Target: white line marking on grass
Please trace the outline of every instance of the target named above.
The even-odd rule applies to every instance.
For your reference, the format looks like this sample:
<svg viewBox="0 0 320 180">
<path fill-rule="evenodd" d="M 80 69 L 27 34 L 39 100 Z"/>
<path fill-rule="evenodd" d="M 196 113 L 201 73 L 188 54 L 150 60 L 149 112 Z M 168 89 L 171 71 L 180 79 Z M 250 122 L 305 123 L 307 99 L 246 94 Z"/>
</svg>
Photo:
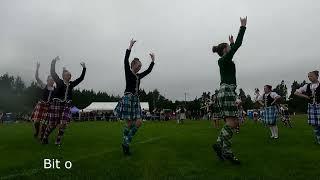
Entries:
<svg viewBox="0 0 320 180">
<path fill-rule="evenodd" d="M 0 180 L 12 179 L 13 178 L 21 176 L 30 176 L 37 173 L 42 169 L 39 168 L 34 168 L 36 169 L 24 170 L 24 172 L 13 174 L 1 177 L 0 176 Z M 116 148 L 112 148 L 114 149 L 111 149 L 97 153 L 90 154 L 86 156 L 83 156 L 78 159 L 77 159 L 72 162 L 75 162 L 90 158 L 90 157 L 94 157 L 99 156 L 103 154 L 112 152 L 120 149 Z M 143 144 L 156 141 L 157 140 L 164 138 L 166 136 L 159 136 L 161 137 L 156 137 L 148 139 L 144 141 L 140 141 L 135 143 L 136 144 Z"/>
<path fill-rule="evenodd" d="M 166 136 L 160 136 L 158 137 L 151 138 L 149 139 L 144 141 L 136 142 L 136 144 L 142 144 L 155 141 L 161 139 L 165 137 Z"/>
<path fill-rule="evenodd" d="M 99 156 L 103 154 L 108 153 L 119 150 L 119 148 L 115 148 L 111 149 L 97 153 L 91 154 L 86 156 L 82 156 L 78 159 L 73 162 L 75 162 L 80 161 L 84 159 L 86 159 L 92 157 Z M 152 142 L 163 138 L 165 137 L 161 136 L 159 137 L 151 138 L 144 141 L 140 141 L 133 144 L 144 144 L 150 142 Z"/>
</svg>

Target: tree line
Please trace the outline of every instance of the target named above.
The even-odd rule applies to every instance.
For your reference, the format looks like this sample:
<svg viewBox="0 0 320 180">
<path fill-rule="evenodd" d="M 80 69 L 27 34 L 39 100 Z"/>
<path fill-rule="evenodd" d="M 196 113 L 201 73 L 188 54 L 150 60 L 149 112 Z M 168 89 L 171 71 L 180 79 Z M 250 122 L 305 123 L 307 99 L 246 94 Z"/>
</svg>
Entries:
<svg viewBox="0 0 320 180">
<path fill-rule="evenodd" d="M 41 97 L 42 94 L 40 89 L 34 81 L 29 86 L 18 76 L 14 77 L 7 73 L 0 76 L 0 112 L 29 113 L 32 111 L 34 106 Z M 163 96 L 157 89 L 147 92 L 142 89 L 139 95 L 141 102 L 148 102 L 151 111 L 161 109 L 176 109 L 181 106 L 182 106 L 191 111 L 201 111 L 200 109 L 204 106 L 205 100 L 215 93 L 217 93 L 217 90 L 210 92 L 203 92 L 199 98 L 197 97 L 190 101 L 173 101 Z M 291 86 L 291 91 L 289 95 L 287 87 L 282 80 L 273 90 L 283 97 L 283 103 L 287 103 L 291 112 L 304 113 L 306 112 L 306 107 L 307 101 L 299 97 L 293 95 L 294 91 L 307 83 L 304 81 L 300 82 L 294 81 Z M 105 92 L 82 89 L 84 90 L 76 89 L 74 91 L 73 104 L 80 109 L 87 107 L 92 102 L 117 102 L 122 97 L 111 95 Z M 239 97 L 242 101 L 244 110 L 258 108 L 257 104 L 255 103 L 250 95 L 245 93 L 243 89 L 239 89 Z"/>
</svg>

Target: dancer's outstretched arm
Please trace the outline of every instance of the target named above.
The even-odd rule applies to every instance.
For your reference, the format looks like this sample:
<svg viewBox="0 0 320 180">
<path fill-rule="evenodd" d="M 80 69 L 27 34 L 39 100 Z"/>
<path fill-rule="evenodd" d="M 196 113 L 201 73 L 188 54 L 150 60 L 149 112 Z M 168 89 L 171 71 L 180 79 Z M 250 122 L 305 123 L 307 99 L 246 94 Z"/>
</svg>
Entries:
<svg viewBox="0 0 320 180">
<path fill-rule="evenodd" d="M 151 62 L 148 68 L 148 69 L 143 72 L 139 74 L 138 75 L 141 80 L 143 78 L 151 72 L 155 63 L 154 64 L 155 58 L 155 57 L 154 53 L 151 53 L 149 54 L 151 58 Z"/>
<path fill-rule="evenodd" d="M 275 96 L 271 98 L 274 98 L 274 101 L 270 104 L 273 105 L 278 102 L 278 101 L 282 99 L 283 98 L 279 95 L 275 93 L 274 95 Z"/>
<path fill-rule="evenodd" d="M 131 39 L 129 47 L 126 51 L 125 57 L 124 60 L 125 73 L 127 77 L 127 75 L 130 71 L 131 72 L 130 64 L 129 63 L 129 59 L 131 51 L 131 50 L 133 46 L 136 42 L 136 40 L 132 39 Z"/>
<path fill-rule="evenodd" d="M 62 80 L 63 82 L 63 80 L 59 78 L 58 74 L 57 74 L 55 69 L 56 61 L 60 60 L 58 55 L 57 57 L 52 60 L 51 65 L 50 73 L 53 79 L 56 83 L 60 83 Z"/>
<path fill-rule="evenodd" d="M 240 17 L 241 26 L 237 36 L 236 42 L 235 40 L 235 43 L 232 35 L 229 36 L 229 40 L 231 48 L 231 50 L 224 56 L 227 56 L 232 57 L 230 58 L 225 58 L 227 59 L 231 59 L 241 45 L 242 45 L 243 38 L 245 33 L 247 21 L 247 17 L 243 18 Z"/>
<path fill-rule="evenodd" d="M 40 77 L 39 79 L 39 72 L 40 64 L 41 63 L 37 62 L 36 73 L 35 74 L 35 78 L 37 82 L 38 86 L 39 86 L 43 89 L 44 89 L 46 85 L 42 82 L 44 81 L 41 81 Z"/>
<path fill-rule="evenodd" d="M 73 83 L 73 87 L 77 86 L 79 84 L 83 81 L 86 73 L 86 66 L 84 62 L 80 63 L 80 65 L 81 65 L 83 69 L 82 68 L 82 72 L 79 78 L 78 78 L 74 81 L 73 81 L 72 85 Z"/>
<path fill-rule="evenodd" d="M 298 92 L 295 92 L 294 95 L 308 99 L 309 99 L 311 98 L 306 95 Z"/>
<path fill-rule="evenodd" d="M 310 99 L 310 97 L 302 93 L 305 93 L 307 88 L 307 84 L 305 85 L 304 86 L 300 88 L 295 91 L 294 95 L 308 99 Z"/>
</svg>

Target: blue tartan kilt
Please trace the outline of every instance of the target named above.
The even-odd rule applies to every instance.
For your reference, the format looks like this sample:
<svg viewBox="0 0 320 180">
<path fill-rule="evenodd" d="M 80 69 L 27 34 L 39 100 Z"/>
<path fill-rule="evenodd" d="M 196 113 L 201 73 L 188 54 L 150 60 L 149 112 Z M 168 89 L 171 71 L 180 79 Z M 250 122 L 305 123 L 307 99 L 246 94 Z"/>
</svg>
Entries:
<svg viewBox="0 0 320 180">
<path fill-rule="evenodd" d="M 264 107 L 263 116 L 263 122 L 268 125 L 276 125 L 277 117 L 277 110 L 276 106 L 270 106 L 265 108 Z"/>
<path fill-rule="evenodd" d="M 320 126 L 320 104 L 310 104 L 309 102 L 308 107 L 307 113 L 308 115 L 308 124 L 314 126 Z"/>
<path fill-rule="evenodd" d="M 127 94 L 129 95 L 124 95 L 120 100 L 114 110 L 114 113 L 118 118 L 126 120 L 134 120 L 141 119 L 141 108 L 139 98 L 137 95 Z"/>
</svg>

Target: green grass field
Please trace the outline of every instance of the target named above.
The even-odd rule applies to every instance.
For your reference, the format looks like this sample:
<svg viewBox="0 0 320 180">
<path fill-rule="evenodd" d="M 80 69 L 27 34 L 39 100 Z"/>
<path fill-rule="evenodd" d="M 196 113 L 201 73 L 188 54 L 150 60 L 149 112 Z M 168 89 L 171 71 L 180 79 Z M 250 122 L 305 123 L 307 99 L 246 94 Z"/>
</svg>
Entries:
<svg viewBox="0 0 320 180">
<path fill-rule="evenodd" d="M 293 118 L 294 124 L 292 129 L 279 125 L 280 140 L 269 140 L 269 131 L 261 124 L 256 124 L 249 120 L 241 129 L 240 134 L 235 134 L 233 141 L 233 149 L 243 164 L 239 165 L 233 165 L 228 162 L 222 162 L 218 160 L 211 147 L 219 131 L 211 127 L 210 121 L 186 121 L 184 125 L 179 125 L 174 122 L 146 122 L 140 129 L 131 146 L 133 155 L 129 157 L 124 157 L 120 148 L 123 124 L 119 122 L 90 122 L 72 123 L 65 133 L 62 147 L 57 147 L 52 143 L 56 134 L 52 134 L 49 145 L 43 146 L 32 137 L 33 131 L 31 123 L 25 123 L 0 125 L 0 179 L 131 179 L 143 179 L 147 180 L 156 179 L 162 180 L 167 179 L 288 179 L 320 179 L 320 146 L 315 144 L 312 128 L 307 125 L 305 116 L 301 115 Z M 58 159 L 63 162 L 69 160 L 74 164 L 69 171 L 63 167 L 59 170 L 43 170 L 43 158 Z"/>
</svg>

